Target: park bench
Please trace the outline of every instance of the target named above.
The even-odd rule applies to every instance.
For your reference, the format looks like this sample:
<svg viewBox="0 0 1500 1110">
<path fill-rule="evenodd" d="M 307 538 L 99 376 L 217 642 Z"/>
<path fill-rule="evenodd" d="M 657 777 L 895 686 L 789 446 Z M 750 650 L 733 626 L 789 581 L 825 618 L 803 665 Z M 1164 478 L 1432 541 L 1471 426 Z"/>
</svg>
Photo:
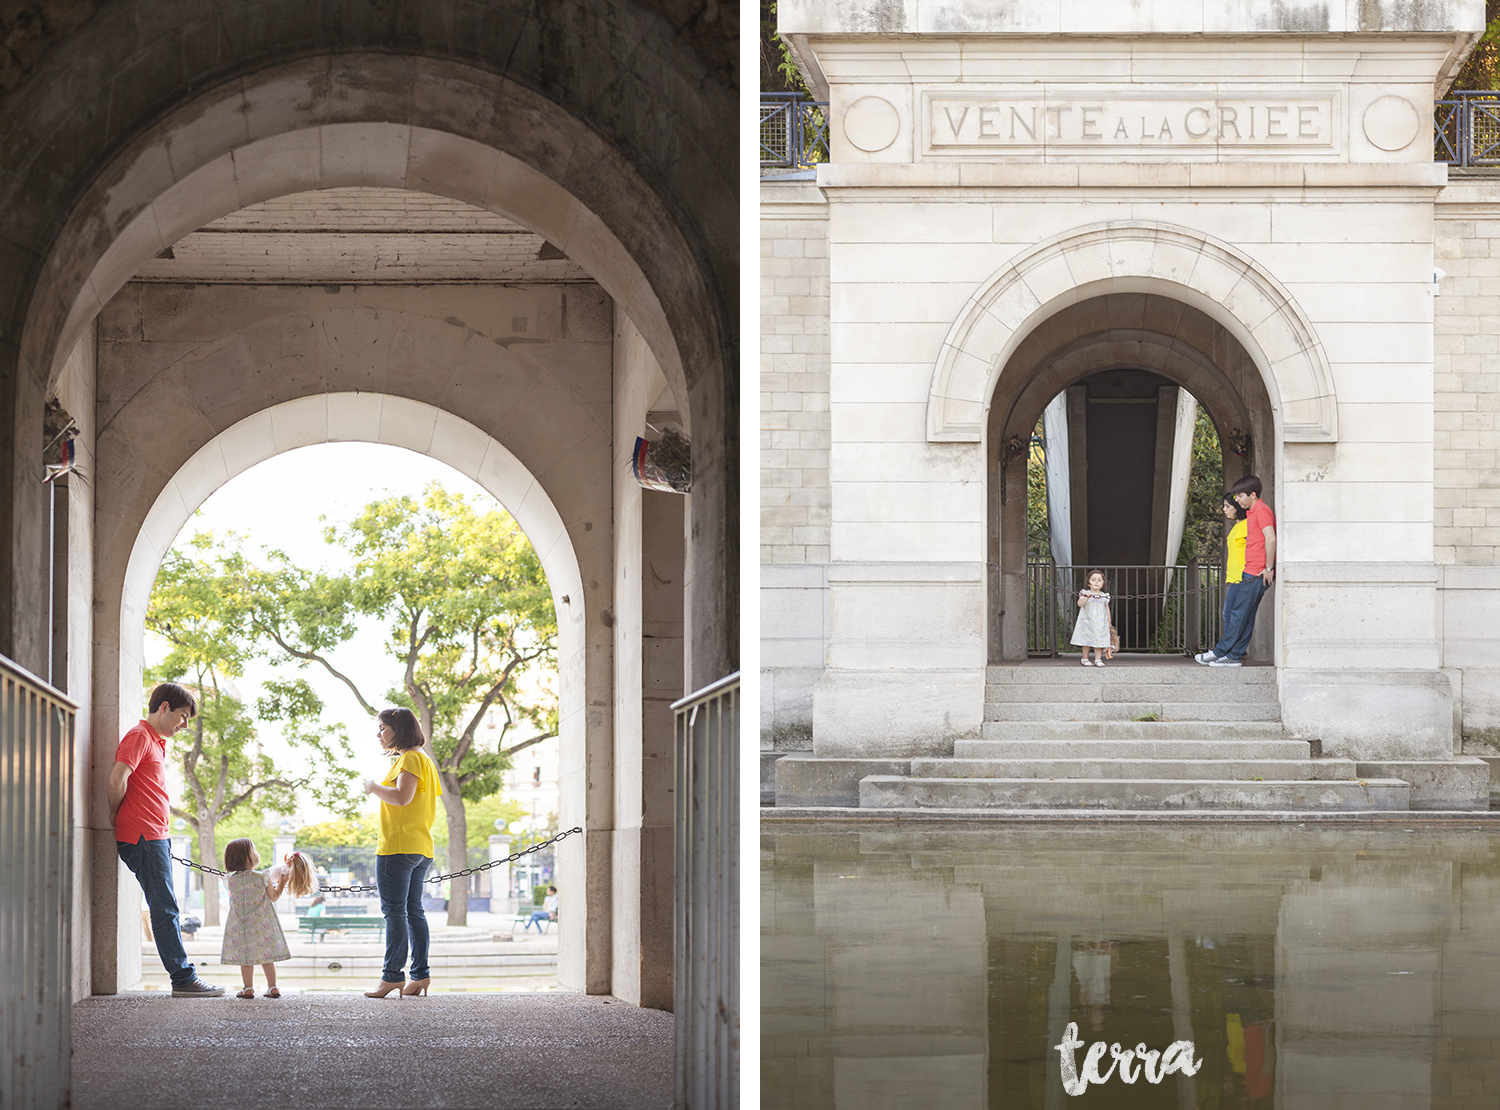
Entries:
<svg viewBox="0 0 1500 1110">
<path fill-rule="evenodd" d="M 383 935 L 385 921 L 383 916 L 365 915 L 358 916 L 332 915 L 324 915 L 311 917 L 303 916 L 298 921 L 299 931 L 308 933 L 313 941 L 317 941 L 319 933 L 326 933 L 333 930 L 355 932 L 372 932 Z"/>
<path fill-rule="evenodd" d="M 541 906 L 527 906 L 520 912 L 515 915 L 512 921 L 512 936 L 521 931 L 530 932 L 526 927 L 533 911 L 539 911 Z M 535 923 L 540 929 L 541 934 L 545 935 L 550 929 L 551 924 L 556 923 L 556 917 Z"/>
</svg>

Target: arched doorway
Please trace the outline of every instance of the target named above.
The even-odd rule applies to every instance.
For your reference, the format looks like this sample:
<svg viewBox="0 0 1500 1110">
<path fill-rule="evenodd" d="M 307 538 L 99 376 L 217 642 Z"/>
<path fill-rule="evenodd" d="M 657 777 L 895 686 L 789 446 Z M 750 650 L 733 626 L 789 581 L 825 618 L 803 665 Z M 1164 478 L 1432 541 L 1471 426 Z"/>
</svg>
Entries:
<svg viewBox="0 0 1500 1110">
<path fill-rule="evenodd" d="M 1158 567 L 1167 559 L 1168 490 L 1179 389 L 1188 393 L 1207 413 L 1218 435 L 1225 483 L 1254 472 L 1262 479 L 1268 504 L 1275 505 L 1274 416 L 1269 397 L 1252 358 L 1230 332 L 1200 310 L 1163 294 L 1108 293 L 1065 307 L 1044 320 L 1019 345 L 999 377 L 989 411 L 987 465 L 992 493 L 989 504 L 991 660 L 1024 659 L 1028 653 L 1026 535 L 1027 443 L 1045 408 L 1061 395 L 1066 398 L 1073 564 Z M 1251 657 L 1268 659 L 1272 633 L 1270 620 L 1259 621 Z M 1143 574 L 1133 590 L 1160 589 L 1159 578 Z M 1145 619 L 1130 622 L 1132 631 L 1149 627 Z"/>
<path fill-rule="evenodd" d="M 315 394 L 274 405 L 227 427 L 185 461 L 139 517 L 150 488 L 129 489 L 121 471 L 101 475 L 100 494 L 108 517 L 138 522 L 128 558 L 106 558 L 96 566 L 96 597 L 118 598 L 117 623 L 101 623 L 97 630 L 97 651 L 119 658 L 119 705 L 137 705 L 142 687 L 144 623 L 152 586 L 166 550 L 200 504 L 218 487 L 266 458 L 312 444 L 355 440 L 403 447 L 445 462 L 480 485 L 513 515 L 538 552 L 558 616 L 559 738 L 566 773 L 559 817 L 561 827 L 591 826 L 579 769 L 588 761 L 585 703 L 591 670 L 610 667 L 609 652 L 595 642 L 591 667 L 586 633 L 588 602 L 581 565 L 556 503 L 524 463 L 502 444 L 471 422 L 423 402 L 378 393 Z M 587 853 L 575 852 L 566 862 L 576 869 L 577 885 L 566 884 L 573 905 L 562 910 L 584 927 L 567 933 L 559 958 L 559 980 L 579 991 L 588 989 L 589 921 L 599 933 L 606 908 L 587 904 Z M 107 891 L 99 891 L 92 905 L 94 933 L 121 932 L 116 983 L 129 984 L 136 976 L 140 942 L 130 943 L 137 915 L 117 914 Z M 595 991 L 609 989 L 608 963 L 591 977 Z M 609 555 L 596 549 L 584 552 L 587 562 L 597 565 Z M 580 506 L 563 500 L 571 516 Z"/>
<path fill-rule="evenodd" d="M 1164 224 L 1120 223 L 1080 228 L 1042 241 L 996 273 L 970 298 L 950 329 L 934 368 L 927 409 L 929 442 L 984 442 L 988 484 L 986 547 L 989 658 L 1023 658 L 1025 638 L 1012 619 L 1002 632 L 1002 616 L 1025 611 L 1023 578 L 1025 545 L 1024 498 L 1013 506 L 1008 487 L 1024 477 L 1026 451 L 1016 451 L 1014 436 L 1030 433 L 1044 406 L 1067 386 L 1099 370 L 1130 367 L 1152 371 L 1189 389 L 1211 412 L 1222 444 L 1233 443 L 1235 426 L 1248 434 L 1247 457 L 1273 494 L 1284 443 L 1329 443 L 1337 439 L 1337 408 L 1331 372 L 1312 326 L 1290 293 L 1245 253 L 1193 230 Z M 1274 628 L 1261 646 L 1274 659 Z M 1007 523 L 1006 511 L 1021 514 Z"/>
<path fill-rule="evenodd" d="M 121 0 L 48 25 L 46 43 L 0 100 L 0 275 L 0 416 L 14 433 L 0 463 L 0 572 L 10 603 L 0 607 L 0 650 L 23 666 L 47 670 L 49 642 L 73 644 L 67 691 L 80 702 L 77 781 L 51 832 L 64 843 L 58 913 L 73 913 L 71 963 L 54 970 L 81 996 L 116 952 L 89 948 L 89 903 L 115 872 L 91 866 L 91 843 L 107 839 L 89 769 L 114 738 L 119 718 L 120 661 L 94 649 L 92 628 L 114 627 L 113 615 L 91 613 L 92 551 L 123 559 L 137 533 L 94 528 L 93 491 L 78 483 L 63 514 L 77 522 L 64 556 L 35 460 L 34 430 L 71 361 L 74 375 L 92 381 L 91 321 L 141 266 L 197 226 L 257 201 L 311 189 L 369 186 L 421 190 L 509 216 L 585 267 L 613 303 L 617 355 L 662 377 L 665 392 L 639 381 L 617 405 L 594 485 L 608 489 L 626 427 L 657 398 L 693 435 L 694 496 L 673 501 L 679 527 L 678 620 L 686 603 L 680 674 L 656 701 L 712 684 L 737 668 L 737 190 L 734 151 L 736 27 L 712 3 L 668 11 L 650 0 L 588 0 L 503 6 L 343 4 L 336 11 L 294 3 L 163 6 L 153 0 Z M 175 396 L 171 428 L 191 454 L 232 424 L 272 405 L 321 392 L 383 392 L 461 412 L 461 403 L 369 378 L 312 381 L 283 396 L 257 396 L 253 376 L 216 390 L 242 406 L 211 427 L 195 416 L 196 398 Z M 643 809 L 612 776 L 588 777 L 590 814 L 608 818 L 582 847 L 597 872 L 639 874 L 643 854 L 614 818 Z M 620 594 L 639 586 L 640 559 L 615 549 L 608 577 L 590 577 L 617 598 L 587 634 L 608 649 L 640 638 L 640 601 L 629 626 Z M 585 730 L 606 748 L 644 695 L 615 684 L 589 688 Z M 602 886 L 592 904 L 644 916 L 634 880 Z M 576 551 L 599 541 L 599 522 L 561 515 Z M 617 493 L 613 504 L 631 528 L 642 507 Z M 734 1002 L 718 998 L 698 1008 L 737 1021 Z M 139 474 L 161 490 L 176 472 L 152 466 Z M 79 456 L 106 469 L 88 429 Z M 38 598 L 49 597 L 68 625 L 59 633 Z M 48 581 L 63 557 L 64 604 Z M 74 410 L 92 413 L 95 397 L 85 388 Z M 638 658 L 623 668 L 625 685 L 641 674 Z M 593 936 L 591 952 L 610 950 L 609 936 Z M 589 976 L 610 963 L 590 956 Z"/>
</svg>

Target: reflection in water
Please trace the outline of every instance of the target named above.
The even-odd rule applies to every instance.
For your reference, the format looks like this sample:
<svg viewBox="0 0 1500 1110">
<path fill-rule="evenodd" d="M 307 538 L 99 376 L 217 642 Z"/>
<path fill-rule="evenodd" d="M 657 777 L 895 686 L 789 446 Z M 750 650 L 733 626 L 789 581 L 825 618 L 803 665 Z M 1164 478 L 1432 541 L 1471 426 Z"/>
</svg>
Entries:
<svg viewBox="0 0 1500 1110">
<path fill-rule="evenodd" d="M 1063 1107 L 1270 1108 L 1306 1110 L 1500 1107 L 1500 831 L 1384 830 L 1362 827 L 1182 826 L 893 828 L 833 833 L 784 824 L 764 833 L 762 916 L 762 1106 L 851 1110 Z M 1194 1041 L 1198 1073 L 1125 1084 L 1117 1075 L 1073 1098 L 1063 1090 L 1057 1046 L 1069 1021 L 1086 1047 L 1096 1041 L 1161 1051 L 1177 1039 Z M 1116 1063 L 1105 1051 L 1100 1073 Z"/>
</svg>

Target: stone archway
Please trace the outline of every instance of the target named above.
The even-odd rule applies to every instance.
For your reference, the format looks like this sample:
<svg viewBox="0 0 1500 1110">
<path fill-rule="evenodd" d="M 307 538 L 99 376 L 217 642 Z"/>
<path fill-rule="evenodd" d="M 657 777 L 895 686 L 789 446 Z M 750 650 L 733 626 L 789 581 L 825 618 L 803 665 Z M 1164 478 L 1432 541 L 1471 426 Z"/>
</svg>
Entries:
<svg viewBox="0 0 1500 1110">
<path fill-rule="evenodd" d="M 1024 610 L 1024 527 L 1006 526 L 999 501 L 1011 478 L 1002 462 L 1003 443 L 1030 411 L 1033 426 L 1041 408 L 1065 384 L 1095 370 L 1146 360 L 1210 404 L 1223 441 L 1224 421 L 1239 412 L 1259 452 L 1253 464 L 1274 483 L 1282 443 L 1325 443 L 1337 440 L 1337 401 L 1326 356 L 1306 315 L 1280 283 L 1245 253 L 1197 231 L 1160 223 L 1107 223 L 1064 232 L 1032 247 L 988 279 L 970 298 L 949 329 L 933 369 L 927 405 L 928 442 L 983 442 L 992 485 L 986 546 L 989 655 L 998 659 L 1024 655 L 1024 634 L 1001 632 L 1001 614 Z M 1256 635 L 1266 651 L 1267 621 Z"/>
<path fill-rule="evenodd" d="M 1228 329 L 1184 301 L 1158 294 L 1112 293 L 1072 303 L 1037 324 L 1014 349 L 996 381 L 987 409 L 986 470 L 989 482 L 987 548 L 989 571 L 989 655 L 992 660 L 1026 658 L 1027 622 L 1011 615 L 1026 613 L 1026 453 L 1013 450 L 1009 445 L 1029 438 L 1047 404 L 1063 390 L 1102 371 L 1145 369 L 1191 393 L 1213 421 L 1220 441 L 1226 482 L 1252 471 L 1262 478 L 1267 502 L 1275 507 L 1277 463 L 1275 410 L 1255 360 Z M 1273 637 L 1271 621 L 1259 622 L 1251 655 L 1267 658 Z"/>
<path fill-rule="evenodd" d="M 734 549 L 732 507 L 724 497 L 736 466 L 724 439 L 723 337 L 701 266 L 678 221 L 630 163 L 560 106 L 506 79 L 465 65 L 392 56 L 340 56 L 277 65 L 212 89 L 159 121 L 121 153 L 91 185 L 53 242 L 21 335 L 21 365 L 53 386 L 89 324 L 139 268 L 185 233 L 250 203 L 322 188 L 369 186 L 424 191 L 501 214 L 538 233 L 589 272 L 631 326 L 668 385 L 679 418 L 693 435 L 695 480 L 687 614 L 684 689 L 711 671 L 717 676 L 733 657 L 734 593 L 726 552 Z M 580 914 L 579 948 L 568 963 L 575 985 L 594 992 L 610 990 L 609 883 L 590 886 L 590 914 Z M 96 651 L 91 730 L 100 737 L 118 733 L 131 669 L 110 650 Z M 588 842 L 567 842 L 579 874 L 609 872 L 611 811 L 607 780 L 577 787 L 594 793 L 587 812 Z M 288 398 L 255 392 L 227 391 L 225 410 L 205 427 L 198 398 L 170 395 L 190 415 L 176 448 L 196 448 L 251 409 Z M 580 768 L 612 769 L 611 723 L 606 716 L 580 714 Z M 326 388 L 392 390 L 389 380 L 346 370 L 323 379 Z M 587 581 L 608 583 L 617 577 L 608 562 L 608 527 L 573 543 L 605 552 Z M 107 983 L 114 944 L 99 932 L 113 921 L 96 920 L 95 982 Z M 593 701 L 609 704 L 610 667 L 595 663 L 583 684 Z M 601 476 L 609 471 L 610 429 L 596 436 L 591 455 Z M 501 105 L 495 115 L 454 113 L 454 103 Z M 117 553 L 113 520 L 97 527 L 107 553 Z M 532 430 L 540 435 L 552 422 L 540 408 L 532 413 Z M 601 606 L 600 645 L 610 639 L 608 607 Z M 574 512 L 565 523 L 576 532 L 593 525 Z M 101 458 L 112 447 L 108 428 L 99 430 Z M 108 610 L 97 614 L 96 630 L 114 623 Z M 527 462 L 539 476 L 558 464 Z M 420 399 L 429 395 L 412 381 L 406 391 Z M 596 494 L 608 486 L 591 478 Z"/>
<path fill-rule="evenodd" d="M 0 413 L 10 439 L 0 459 L 0 568 L 0 651 L 24 667 L 50 671 L 57 636 L 78 648 L 66 657 L 67 690 L 85 706 L 78 719 L 76 782 L 61 785 L 64 874 L 49 879 L 58 897 L 25 912 L 70 918 L 71 956 L 55 969 L 77 997 L 90 992 L 90 971 L 113 964 L 114 948 L 88 949 L 90 892 L 113 887 L 119 864 L 73 845 L 109 840 L 92 765 L 114 738 L 99 724 L 118 709 L 119 661 L 93 649 L 92 553 L 124 557 L 136 536 L 95 530 L 93 490 L 79 480 L 60 498 L 42 482 L 35 437 L 51 394 L 65 385 L 80 426 L 79 461 L 108 468 L 93 446 L 94 374 L 90 319 L 139 266 L 194 226 L 255 201 L 332 185 L 401 187 L 460 200 L 511 216 L 583 266 L 616 303 L 632 355 L 665 380 L 641 387 L 693 433 L 694 496 L 677 500 L 675 589 L 689 601 L 678 676 L 655 692 L 663 706 L 738 669 L 738 185 L 734 135 L 737 20 L 711 0 L 628 0 L 412 5 L 355 0 L 331 6 L 279 0 L 249 6 L 229 0 L 114 0 L 47 21 L 0 98 Z M 684 1044 L 699 1023 L 738 1021 L 737 999 L 687 987 L 694 1007 L 681 1007 Z M 601 880 L 590 904 L 608 906 L 610 858 L 630 847 L 606 825 L 579 847 Z M 594 763 L 580 773 L 594 813 L 626 812 L 621 785 Z M 586 727 L 609 737 L 611 686 L 593 668 Z M 735 907 L 716 899 L 690 943 L 726 934 Z M 561 505 L 548 487 L 576 552 L 598 540 Z M 298 395 L 389 386 L 345 381 L 310 385 Z M 60 499 L 74 530 L 60 538 L 53 512 Z M 235 421 L 227 419 L 192 442 L 189 455 Z M 607 489 L 613 461 L 607 450 L 594 484 Z M 57 567 L 75 588 L 59 593 L 51 580 Z M 613 442 L 639 433 L 616 423 Z M 48 994 L 49 1014 L 68 1000 Z M 670 1004 L 670 931 L 665 963 Z M 296 397 L 260 398 L 260 408 Z M 67 613 L 59 634 L 51 612 Z"/>
<path fill-rule="evenodd" d="M 947 334 L 934 367 L 928 399 L 928 439 L 932 442 L 978 442 L 983 438 L 985 409 L 1003 370 L 1034 328 L 1062 308 L 1108 293 L 1157 293 L 1191 306 L 1221 325 L 1252 357 L 1272 403 L 1279 442 L 1331 442 L 1337 439 L 1337 406 L 1331 371 L 1312 325 L 1288 291 L 1249 256 L 1227 244 L 1186 228 L 1154 223 L 1109 223 L 1071 231 L 1039 243 L 992 276 L 968 301 Z"/>
<path fill-rule="evenodd" d="M 270 406 L 227 427 L 185 461 L 150 503 L 122 568 L 119 559 L 103 565 L 98 595 L 105 610 L 118 598 L 118 621 L 99 625 L 96 650 L 119 659 L 119 705 L 133 705 L 141 699 L 145 616 L 160 563 L 183 525 L 215 489 L 264 460 L 287 451 L 319 443 L 361 441 L 401 447 L 447 463 L 483 487 L 514 517 L 538 553 L 558 617 L 558 729 L 563 765 L 580 767 L 587 762 L 585 716 L 590 672 L 611 666 L 608 652 L 587 640 L 588 596 L 578 558 L 559 510 L 544 486 L 509 449 L 477 426 L 435 406 L 397 396 L 363 393 L 315 394 Z M 559 981 L 579 989 L 608 983 L 607 969 L 590 974 L 589 928 L 564 934 L 559 950 Z M 565 774 L 558 816 L 560 827 L 591 826 L 583 775 Z M 580 871 L 575 885 L 567 884 L 572 917 L 584 923 L 601 918 L 599 907 L 587 905 L 585 875 Z M 95 933 L 111 925 L 109 906 L 96 907 Z M 586 853 L 574 852 L 568 862 L 579 869 L 587 866 Z M 150 490 L 136 490 L 130 500 L 137 509 Z M 124 959 L 139 965 L 139 943 Z"/>
<path fill-rule="evenodd" d="M 192 228 L 256 200 L 319 187 L 368 184 L 420 189 L 504 213 L 538 232 L 584 266 L 628 313 L 656 357 L 694 437 L 695 472 L 688 686 L 704 685 L 733 670 L 737 656 L 737 480 L 736 177 L 720 155 L 719 124 L 694 123 L 687 139 L 653 121 L 733 114 L 733 101 L 719 82 L 711 27 L 682 33 L 648 5 L 612 0 L 588 0 L 532 14 L 533 34 L 525 37 L 473 12 L 408 27 L 390 11 L 339 30 L 339 52 L 309 50 L 305 19 L 262 12 L 264 35 L 228 34 L 230 14 L 213 8 L 163 24 L 162 56 L 175 58 L 165 39 L 201 37 L 226 44 L 210 57 L 180 44 L 181 64 L 132 91 L 108 128 L 66 98 L 31 103 L 48 82 L 36 78 L 5 106 L 22 120 L 0 162 L 6 224 L 0 228 L 0 269 L 10 274 L 1 361 L 15 364 L 18 393 L 5 399 L 17 426 L 31 426 L 83 327 L 138 266 Z M 163 17 L 154 4 L 128 0 L 89 24 L 68 46 L 98 60 L 128 44 L 139 20 L 155 26 Z M 0 526 L 35 548 L 34 527 L 46 511 L 17 453 L 0 474 L 15 500 Z M 71 74 L 69 89 L 83 105 L 114 104 L 110 66 L 93 63 L 72 74 L 66 52 L 50 57 L 42 73 Z M 39 559 L 0 544 L 0 567 L 13 599 L 36 595 Z M 41 622 L 12 624 L 15 607 L 0 609 L 0 638 L 20 660 L 46 654 Z M 608 92 L 622 79 L 649 108 L 641 118 L 619 115 Z M 567 82 L 590 74 L 586 95 Z M 551 55 L 568 42 L 566 65 Z"/>
<path fill-rule="evenodd" d="M 180 291 L 162 292 L 175 316 L 136 303 L 161 287 L 131 286 L 136 298 L 115 301 L 102 319 L 106 333 L 154 330 L 200 341 L 187 347 L 163 341 L 172 361 L 118 390 L 115 379 L 104 377 L 95 494 L 97 534 L 102 538 L 94 568 L 95 627 L 92 727 L 102 737 L 119 731 L 140 699 L 144 611 L 160 560 L 193 510 L 229 478 L 269 456 L 317 441 L 363 440 L 405 447 L 447 462 L 490 490 L 528 534 L 547 572 L 559 620 L 560 742 L 565 774 L 562 820 L 588 829 L 587 838 L 562 844 L 565 865 L 581 879 L 607 872 L 613 813 L 603 786 L 615 770 L 611 722 L 586 706 L 608 698 L 613 682 L 615 539 L 608 475 L 613 451 L 611 422 L 569 388 L 610 373 L 608 309 L 589 336 L 578 318 L 571 356 L 558 367 L 477 338 L 490 326 L 472 311 L 487 299 L 500 316 L 526 295 L 368 289 L 363 295 L 314 290 L 255 302 L 232 287 L 200 288 L 189 305 Z M 563 908 L 576 923 L 560 954 L 559 974 L 566 985 L 596 993 L 610 991 L 612 945 L 609 882 L 573 885 Z M 113 989 L 116 915 L 112 885 L 93 891 L 94 989 Z M 386 341 L 390 351 L 372 366 L 368 350 L 346 345 L 355 336 Z M 176 414 L 177 434 L 153 443 L 150 430 L 164 412 Z M 588 286 L 552 297 L 609 301 Z M 151 363 L 150 350 L 112 361 Z M 470 322 L 440 315 L 445 307 L 463 312 Z M 435 382 L 428 369 L 436 363 L 447 369 Z"/>
</svg>

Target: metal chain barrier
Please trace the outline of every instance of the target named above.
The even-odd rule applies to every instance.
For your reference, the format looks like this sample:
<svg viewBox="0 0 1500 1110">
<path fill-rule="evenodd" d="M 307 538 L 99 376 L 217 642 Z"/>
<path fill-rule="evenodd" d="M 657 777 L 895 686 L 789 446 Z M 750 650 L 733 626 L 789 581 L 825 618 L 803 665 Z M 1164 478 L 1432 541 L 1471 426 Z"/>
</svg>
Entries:
<svg viewBox="0 0 1500 1110">
<path fill-rule="evenodd" d="M 464 878 L 503 864 L 508 864 L 548 847 L 571 835 L 582 833 L 580 826 L 559 833 L 553 837 L 502 859 L 448 874 L 431 876 L 423 881 L 427 883 L 438 883 L 449 879 Z M 373 885 L 350 885 L 346 886 L 319 886 L 319 892 L 332 894 L 377 892 L 378 888 Z M 200 872 L 222 877 L 228 875 L 225 871 L 173 855 L 172 859 Z"/>
</svg>

